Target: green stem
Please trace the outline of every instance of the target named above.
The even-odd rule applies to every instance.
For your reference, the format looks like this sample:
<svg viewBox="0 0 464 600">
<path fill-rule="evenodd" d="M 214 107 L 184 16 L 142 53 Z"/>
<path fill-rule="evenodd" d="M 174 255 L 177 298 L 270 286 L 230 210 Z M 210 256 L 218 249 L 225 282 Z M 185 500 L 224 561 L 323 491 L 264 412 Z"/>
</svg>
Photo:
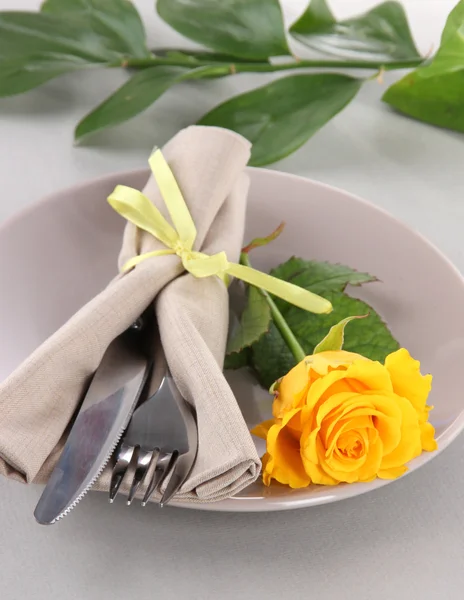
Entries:
<svg viewBox="0 0 464 600">
<path fill-rule="evenodd" d="M 289 70 L 313 68 L 334 68 L 386 70 L 404 69 L 417 67 L 423 62 L 423 58 L 387 62 L 371 61 L 327 60 L 299 60 L 278 64 L 271 64 L 266 62 L 234 63 L 224 63 L 214 62 L 192 58 L 174 57 L 176 58 L 164 57 L 158 57 L 154 55 L 151 57 L 140 59 L 129 58 L 121 63 L 114 63 L 110 66 L 121 66 L 139 68 L 145 68 L 157 65 L 161 65 L 187 67 L 213 66 L 229 66 L 230 74 L 246 72 L 273 72 Z"/>
<path fill-rule="evenodd" d="M 285 319 L 272 298 L 268 292 L 260 288 L 257 288 L 261 295 L 264 297 L 270 308 L 272 319 L 274 323 L 295 359 L 298 364 L 300 362 L 305 358 L 306 354 L 293 333 Z M 242 252 L 240 258 L 240 263 L 245 266 L 251 267 L 248 253 Z"/>
<path fill-rule="evenodd" d="M 372 69 L 377 70 L 382 67 L 386 70 L 393 69 L 414 68 L 423 62 L 422 60 L 398 61 L 385 64 L 374 61 L 347 61 L 325 60 L 300 60 L 280 64 L 258 63 L 234 63 L 236 73 L 243 72 L 271 72 L 300 69 L 315 68 L 342 68 L 365 69 Z"/>
</svg>

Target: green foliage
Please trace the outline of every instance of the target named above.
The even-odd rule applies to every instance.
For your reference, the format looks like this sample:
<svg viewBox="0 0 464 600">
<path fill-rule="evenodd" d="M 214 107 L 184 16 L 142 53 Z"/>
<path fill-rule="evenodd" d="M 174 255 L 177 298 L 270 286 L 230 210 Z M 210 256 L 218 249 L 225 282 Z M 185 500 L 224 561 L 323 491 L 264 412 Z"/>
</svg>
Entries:
<svg viewBox="0 0 464 600">
<path fill-rule="evenodd" d="M 250 164 L 258 166 L 274 162 L 290 154 L 302 145 L 352 100 L 361 87 L 363 80 L 343 75 L 333 74 L 301 74 L 282 78 L 265 86 L 233 98 L 217 107 L 200 119 L 199 124 L 219 126 L 234 130 L 250 140 L 253 144 Z"/>
<path fill-rule="evenodd" d="M 315 68 L 390 70 L 409 67 L 418 68 L 387 90 L 383 100 L 403 113 L 426 122 L 464 132 L 464 0 L 460 0 L 448 19 L 438 51 L 432 59 L 424 61 L 417 50 L 401 3 L 389 0 L 380 4 L 364 14 L 340 21 L 333 14 L 326 0 L 311 0 L 303 14 L 286 33 L 279 0 L 157 0 L 156 8 L 161 18 L 180 33 L 203 46 L 197 50 L 169 49 L 148 50 L 142 20 L 131 0 L 45 0 L 40 12 L 0 11 L 0 97 L 26 92 L 66 73 L 94 68 L 121 68 L 130 70 L 129 80 L 81 121 L 76 130 L 76 139 L 80 140 L 99 130 L 117 125 L 141 113 L 169 89 L 185 81 L 226 77 L 246 72 L 267 73 Z M 263 165 L 276 161 L 295 151 L 353 100 L 365 80 L 331 72 L 314 74 L 291 75 L 230 99 L 203 116 L 200 122 L 231 128 L 253 141 L 252 164 Z M 328 58 L 308 60 L 296 58 L 287 44 L 290 36 Z M 272 61 L 275 56 L 287 56 L 283 63 Z"/>
<path fill-rule="evenodd" d="M 464 132 L 464 2 L 460 2 L 450 14 L 444 29 L 439 50 L 433 59 L 409 74 L 389 88 L 382 99 L 398 110 L 412 117 L 431 124 L 458 131 Z"/>
<path fill-rule="evenodd" d="M 327 315 L 314 315 L 293 306 L 281 300 L 276 299 L 276 303 L 287 324 L 306 354 L 311 354 L 316 350 L 320 351 L 321 340 L 327 341 L 327 336 L 338 337 L 339 346 L 343 341 L 343 336 L 340 330 L 340 321 L 343 326 L 350 320 L 349 334 L 344 341 L 343 346 L 345 350 L 357 352 L 368 358 L 383 361 L 386 355 L 398 348 L 398 344 L 381 318 L 372 308 L 362 301 L 349 296 L 345 291 L 347 285 L 355 286 L 376 281 L 375 277 L 365 273 L 358 272 L 346 266 L 342 265 L 292 258 L 270 272 L 275 276 L 300 286 L 324 297 L 332 302 L 333 312 Z M 268 387 L 291 368 L 296 361 L 275 324 L 271 322 L 268 331 L 260 336 L 258 340 L 251 345 L 251 353 L 242 355 L 235 365 L 227 364 L 229 368 L 240 367 L 246 364 L 255 370 L 263 386 Z M 354 315 L 367 317 L 353 319 Z M 329 338 L 332 350 L 334 341 Z"/>
<path fill-rule="evenodd" d="M 228 354 L 238 354 L 245 348 L 250 346 L 259 339 L 262 335 L 268 331 L 271 318 L 270 309 L 266 301 L 258 289 L 252 286 L 247 286 L 247 293 L 248 297 L 246 306 L 241 316 L 240 323 L 238 329 L 230 339 L 228 343 L 227 350 Z"/>
<path fill-rule="evenodd" d="M 372 58 L 386 61 L 416 58 L 420 57 L 411 34 L 406 15 L 402 5 L 397 2 L 389 1 L 383 3 L 362 15 L 342 21 L 337 21 L 331 12 L 326 0 L 312 0 L 303 15 L 291 26 L 290 31 L 294 37 L 304 44 L 316 50 L 349 58 L 358 57 Z"/>
<path fill-rule="evenodd" d="M 266 59 L 270 56 L 289 55 L 281 9 L 278 0 L 157 0 L 157 10 L 162 19 L 183 35 L 217 52 L 227 53 L 231 56 L 257 60 Z"/>
</svg>

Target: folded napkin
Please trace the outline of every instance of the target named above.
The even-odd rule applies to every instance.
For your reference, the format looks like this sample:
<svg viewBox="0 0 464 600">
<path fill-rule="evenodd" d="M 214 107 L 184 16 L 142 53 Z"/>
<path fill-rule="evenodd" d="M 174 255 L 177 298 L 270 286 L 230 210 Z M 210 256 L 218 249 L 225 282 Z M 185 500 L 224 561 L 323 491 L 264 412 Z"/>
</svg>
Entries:
<svg viewBox="0 0 464 600">
<path fill-rule="evenodd" d="M 182 394 L 196 408 L 199 434 L 198 456 L 191 475 L 178 494 L 179 499 L 197 502 L 216 501 L 233 495 L 256 479 L 260 470 L 260 461 L 236 400 L 222 372 L 228 327 L 228 291 L 223 281 L 215 276 L 199 279 L 184 271 L 180 259 L 173 254 L 146 259 L 128 273 L 120 275 L 43 344 L 0 386 L 0 473 L 25 482 L 45 482 L 57 461 L 66 437 L 66 431 L 89 379 L 98 366 L 109 343 L 132 323 L 154 301 L 163 348 L 173 376 Z M 251 146 L 244 138 L 227 130 L 205 127 L 189 127 L 178 134 L 164 147 L 163 154 L 175 176 L 197 228 L 194 249 L 209 254 L 225 251 L 230 261 L 238 261 L 243 238 L 248 180 L 244 172 Z M 154 237 L 128 223 L 125 230 L 119 262 L 121 266 L 133 256 L 165 248 Z M 143 192 L 166 217 L 166 210 L 156 183 L 151 176 Z M 111 473 L 107 467 L 94 489 L 107 490 Z"/>
</svg>

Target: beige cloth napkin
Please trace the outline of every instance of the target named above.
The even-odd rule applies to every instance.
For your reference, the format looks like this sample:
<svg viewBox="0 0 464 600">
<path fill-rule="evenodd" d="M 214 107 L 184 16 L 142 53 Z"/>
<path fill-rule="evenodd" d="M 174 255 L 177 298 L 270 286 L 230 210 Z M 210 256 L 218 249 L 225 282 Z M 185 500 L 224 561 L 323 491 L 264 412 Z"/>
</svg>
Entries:
<svg viewBox="0 0 464 600">
<path fill-rule="evenodd" d="M 45 482 L 58 459 L 65 439 L 65 431 L 81 399 L 84 387 L 97 367 L 109 343 L 132 323 L 154 299 L 163 348 L 174 378 L 184 397 L 196 407 L 199 432 L 199 451 L 193 471 L 179 494 L 178 499 L 200 502 L 216 501 L 233 495 L 258 478 L 260 461 L 236 400 L 222 372 L 228 326 L 228 292 L 223 282 L 217 277 L 198 279 L 183 271 L 179 258 L 171 255 L 157 257 L 144 261 L 129 273 L 119 276 L 34 352 L 0 387 L 0 473 L 25 482 Z M 162 150 L 177 180 L 198 230 L 195 249 L 210 253 L 224 250 L 231 261 L 238 261 L 243 238 L 248 180 L 244 172 L 251 146 L 244 138 L 227 130 L 194 126 L 181 131 Z M 135 255 L 164 247 L 161 243 L 128 223 L 125 230 L 119 264 Z M 155 182 L 151 177 L 143 191 L 166 216 L 166 211 Z M 107 468 L 96 485 L 96 489 L 108 489 L 110 473 Z"/>
</svg>

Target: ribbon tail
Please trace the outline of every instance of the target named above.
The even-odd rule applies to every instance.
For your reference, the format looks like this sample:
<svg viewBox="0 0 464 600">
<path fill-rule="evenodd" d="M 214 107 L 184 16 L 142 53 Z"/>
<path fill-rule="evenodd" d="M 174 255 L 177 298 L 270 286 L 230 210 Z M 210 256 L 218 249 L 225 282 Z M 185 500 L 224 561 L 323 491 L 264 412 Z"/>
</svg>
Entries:
<svg viewBox="0 0 464 600">
<path fill-rule="evenodd" d="M 298 307 L 310 312 L 317 314 L 326 314 L 332 312 L 332 304 L 327 300 L 305 289 L 295 285 L 259 271 L 250 267 L 233 263 L 229 263 L 227 273 L 251 285 L 261 288 L 274 295 Z"/>
<path fill-rule="evenodd" d="M 122 272 L 126 272 L 130 270 L 145 260 L 152 257 L 175 254 L 175 250 L 167 249 L 165 250 L 161 250 L 149 252 L 136 256 L 130 259 L 124 264 L 122 268 Z"/>
</svg>

